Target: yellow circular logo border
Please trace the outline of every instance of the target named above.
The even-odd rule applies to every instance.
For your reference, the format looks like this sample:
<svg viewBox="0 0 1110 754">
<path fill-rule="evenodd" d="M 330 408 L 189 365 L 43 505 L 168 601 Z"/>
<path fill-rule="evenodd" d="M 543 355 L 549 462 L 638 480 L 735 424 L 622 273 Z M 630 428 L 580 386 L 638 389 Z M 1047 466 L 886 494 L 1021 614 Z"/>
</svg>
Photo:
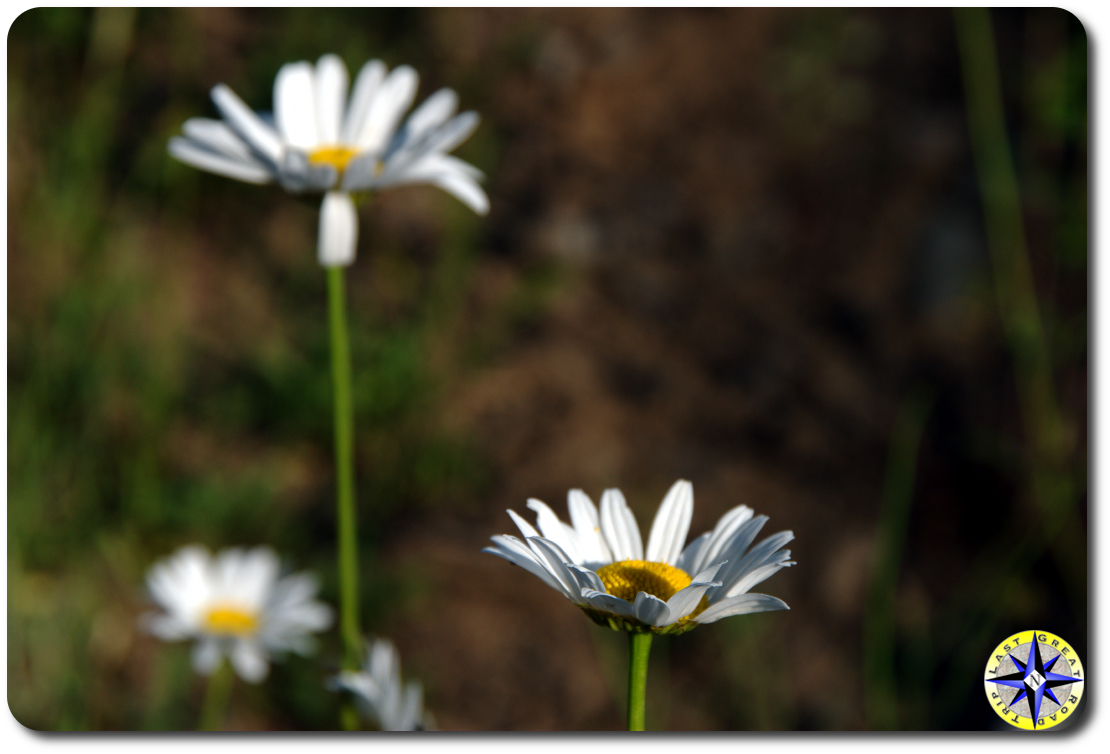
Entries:
<svg viewBox="0 0 1110 754">
<path fill-rule="evenodd" d="M 1061 724 L 1074 713 L 1084 692 L 1086 681 L 1082 663 L 1076 651 L 1065 641 L 1051 632 L 1030 630 L 1015 633 L 998 645 L 989 657 L 985 671 L 984 682 L 987 698 L 995 712 L 1011 726 L 1025 730 L 1046 730 Z M 1034 640 L 1061 655 L 1068 664 L 1067 674 L 1078 679 L 1073 685 L 1067 698 L 1056 712 L 1050 715 L 1042 715 L 1036 722 L 1035 727 L 1033 717 L 1020 715 L 1006 705 L 1001 691 L 1004 687 L 992 682 L 1001 664 L 1011 651 L 1024 644 L 1031 644 Z"/>
</svg>

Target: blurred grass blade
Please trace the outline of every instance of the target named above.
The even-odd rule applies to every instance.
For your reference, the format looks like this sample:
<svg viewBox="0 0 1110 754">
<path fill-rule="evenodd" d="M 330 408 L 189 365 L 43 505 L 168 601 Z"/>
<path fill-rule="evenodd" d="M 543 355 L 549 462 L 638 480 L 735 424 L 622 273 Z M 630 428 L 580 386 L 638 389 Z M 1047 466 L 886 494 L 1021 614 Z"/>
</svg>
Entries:
<svg viewBox="0 0 1110 754">
<path fill-rule="evenodd" d="M 121 65 L 131 49 L 137 9 L 132 7 L 101 7 L 94 10 L 92 31 L 85 64 L 86 72 L 104 69 L 115 69 Z"/>
<path fill-rule="evenodd" d="M 894 661 L 896 594 L 901 558 L 905 545 L 920 443 L 933 398 L 931 393 L 918 388 L 905 400 L 897 418 L 890 441 L 884 486 L 875 545 L 875 554 L 864 625 L 864 677 L 866 712 L 869 729 L 874 730 L 894 730 L 898 728 L 897 687 Z"/>
<path fill-rule="evenodd" d="M 946 610 L 953 618 L 938 638 L 937 655 L 951 664 L 937 696 L 957 711 L 972 691 L 966 668 L 980 661 L 981 649 L 996 635 L 999 616 L 1020 582 L 1050 546 L 1065 577 L 1062 581 L 1076 611 L 1085 611 L 1085 599 L 1080 584 L 1085 584 L 1085 563 L 1057 539 L 1072 519 L 1078 488 L 1070 458 L 1073 442 L 1056 402 L 1050 353 L 1042 322 L 1026 244 L 1018 182 L 1006 133 L 996 49 L 988 10 L 980 8 L 956 8 L 954 14 L 964 84 L 968 127 L 978 176 L 999 315 L 1012 357 L 1021 421 L 1028 450 L 1024 487 L 1037 513 L 1018 524 L 1012 522 L 1007 531 L 979 555 L 969 577 L 956 586 Z"/>
<path fill-rule="evenodd" d="M 1018 184 L 1006 133 L 994 38 L 986 8 L 958 8 L 954 10 L 962 67 L 969 132 L 977 171 L 1000 319 L 1013 356 L 1017 389 L 1027 440 L 1032 446 L 1039 466 L 1059 467 L 1067 451 L 1066 435 L 1054 396 L 1050 355 L 1041 319 L 1026 243 Z M 1046 494 L 1046 480 L 1038 480 L 1032 491 L 1048 513 L 1059 513 L 1059 506 L 1050 505 L 1056 496 Z"/>
</svg>

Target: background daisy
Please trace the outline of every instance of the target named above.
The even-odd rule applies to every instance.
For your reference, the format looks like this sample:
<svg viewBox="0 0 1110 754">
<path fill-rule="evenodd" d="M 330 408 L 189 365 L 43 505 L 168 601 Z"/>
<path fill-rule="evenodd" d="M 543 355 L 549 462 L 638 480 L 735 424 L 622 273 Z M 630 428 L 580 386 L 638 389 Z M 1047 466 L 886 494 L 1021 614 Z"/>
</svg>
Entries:
<svg viewBox="0 0 1110 754">
<path fill-rule="evenodd" d="M 390 640 L 374 638 L 366 644 L 364 665 L 361 671 L 344 671 L 330 681 L 333 688 L 344 689 L 353 693 L 361 713 L 370 719 L 380 731 L 411 731 L 428 729 L 431 724 L 430 715 L 424 711 L 422 685 L 417 681 L 402 682 L 399 655 L 394 644 Z"/>
<path fill-rule="evenodd" d="M 334 620 L 331 608 L 315 599 L 316 579 L 306 572 L 280 577 L 278 557 L 272 549 L 263 546 L 247 550 L 236 548 L 223 550 L 214 557 L 203 547 L 191 544 L 151 567 L 146 582 L 151 596 L 164 612 L 144 615 L 143 625 L 149 632 L 166 641 L 195 640 L 191 661 L 196 672 L 210 676 L 227 656 L 239 677 L 254 684 L 266 678 L 273 655 L 289 650 L 306 656 L 317 647 L 312 634 L 328 629 Z"/>
<path fill-rule="evenodd" d="M 349 192 L 370 190 L 411 183 L 427 183 L 441 187 L 481 214 L 488 212 L 488 199 L 476 181 L 482 175 L 476 168 L 447 154 L 473 133 L 479 118 L 472 110 L 455 116 L 459 97 L 446 87 L 434 93 L 401 123 L 417 92 L 418 76 L 411 67 L 402 65 L 389 72 L 379 59 L 363 65 L 348 98 L 348 73 L 343 61 L 333 53 L 322 56 L 315 66 L 304 61 L 282 65 L 273 87 L 273 114 L 254 113 L 227 85 L 217 84 L 210 94 L 223 119 L 190 118 L 182 125 L 183 136 L 170 139 L 169 150 L 174 157 L 195 167 L 251 183 L 278 182 L 291 193 L 324 192 L 319 228 L 318 257 L 323 266 L 349 265 L 354 259 L 358 232 L 357 213 Z"/>
</svg>

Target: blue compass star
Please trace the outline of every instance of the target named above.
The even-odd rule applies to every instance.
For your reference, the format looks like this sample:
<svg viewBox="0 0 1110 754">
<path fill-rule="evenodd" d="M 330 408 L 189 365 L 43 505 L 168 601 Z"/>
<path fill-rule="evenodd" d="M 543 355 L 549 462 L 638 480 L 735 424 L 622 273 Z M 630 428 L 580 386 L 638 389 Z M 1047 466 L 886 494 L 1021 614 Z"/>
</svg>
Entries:
<svg viewBox="0 0 1110 754">
<path fill-rule="evenodd" d="M 1046 666 L 1043 662 L 1035 633 L 1029 657 L 1024 663 L 1012 654 L 1007 655 L 1020 671 L 990 680 L 997 684 L 1017 689 L 1016 693 L 1006 706 L 1011 707 L 1023 699 L 1027 699 L 1031 710 L 1034 729 L 1040 716 L 1041 703 L 1045 695 L 1059 706 L 1063 706 L 1052 691 L 1053 688 L 1082 681 L 1082 679 L 1051 672 L 1053 668 L 1062 655 L 1058 655 L 1050 660 Z"/>
</svg>

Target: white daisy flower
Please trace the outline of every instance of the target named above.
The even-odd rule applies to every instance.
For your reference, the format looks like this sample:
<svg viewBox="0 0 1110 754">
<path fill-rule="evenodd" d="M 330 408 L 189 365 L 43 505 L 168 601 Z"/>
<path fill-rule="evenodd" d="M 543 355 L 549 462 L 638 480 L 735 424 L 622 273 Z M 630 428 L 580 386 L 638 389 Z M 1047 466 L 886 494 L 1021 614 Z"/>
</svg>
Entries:
<svg viewBox="0 0 1110 754">
<path fill-rule="evenodd" d="M 315 639 L 309 634 L 327 629 L 332 624 L 332 609 L 314 599 L 318 586 L 313 575 L 302 572 L 279 579 L 279 560 L 273 550 L 264 546 L 246 550 L 234 548 L 224 550 L 214 557 L 203 547 L 191 544 L 150 568 L 146 580 L 150 594 L 165 612 L 144 615 L 142 621 L 149 632 L 166 641 L 196 639 L 191 661 L 195 670 L 204 675 L 213 674 L 226 654 L 239 676 L 251 683 L 261 682 L 268 674 L 270 653 L 290 650 L 307 656 L 315 650 Z"/>
<path fill-rule="evenodd" d="M 539 531 L 512 510 L 507 511 L 524 536 L 524 541 L 508 534 L 491 537 L 496 546 L 483 549 L 528 570 L 583 609 L 595 622 L 619 630 L 677 634 L 729 616 L 790 608 L 780 599 L 762 594 L 750 594 L 748 590 L 790 564 L 790 551 L 779 548 L 794 538 L 791 531 L 779 532 L 749 549 L 767 519 L 742 505 L 725 513 L 712 532 L 706 532 L 683 549 L 692 517 L 693 493 L 691 482 L 679 480 L 669 490 L 656 514 L 645 551 L 637 523 L 620 490 L 608 489 L 602 496 L 600 512 L 582 490 L 571 490 L 567 496 L 572 525 L 564 524 L 544 502 L 530 498 L 527 506 L 536 512 Z"/>
<path fill-rule="evenodd" d="M 431 728 L 431 717 L 423 711 L 422 687 L 418 681 L 410 681 L 402 687 L 399 656 L 393 642 L 383 639 L 376 639 L 366 644 L 366 657 L 362 671 L 344 671 L 330 681 L 332 689 L 346 689 L 354 694 L 360 709 L 381 731 L 403 731 L 426 730 Z"/>
<path fill-rule="evenodd" d="M 229 87 L 219 83 L 210 94 L 223 119 L 190 118 L 181 126 L 184 136 L 171 138 L 168 151 L 178 159 L 195 167 L 250 183 L 264 184 L 276 181 L 291 193 L 324 192 L 319 230 L 318 259 L 323 266 L 348 265 L 354 260 L 358 226 L 357 214 L 349 192 L 379 189 L 401 184 L 428 183 L 447 190 L 481 215 L 488 211 L 488 199 L 477 183 L 482 173 L 469 164 L 447 154 L 466 139 L 478 125 L 479 116 L 471 110 L 455 116 L 459 98 L 452 89 L 442 88 L 422 103 L 398 129 L 403 114 L 413 104 L 419 76 L 410 66 L 399 66 L 389 73 L 382 61 L 374 60 L 362 66 L 348 100 L 348 71 L 338 55 L 323 55 L 315 66 L 305 61 L 286 64 L 278 72 L 274 86 L 274 115 L 254 113 Z"/>
</svg>

